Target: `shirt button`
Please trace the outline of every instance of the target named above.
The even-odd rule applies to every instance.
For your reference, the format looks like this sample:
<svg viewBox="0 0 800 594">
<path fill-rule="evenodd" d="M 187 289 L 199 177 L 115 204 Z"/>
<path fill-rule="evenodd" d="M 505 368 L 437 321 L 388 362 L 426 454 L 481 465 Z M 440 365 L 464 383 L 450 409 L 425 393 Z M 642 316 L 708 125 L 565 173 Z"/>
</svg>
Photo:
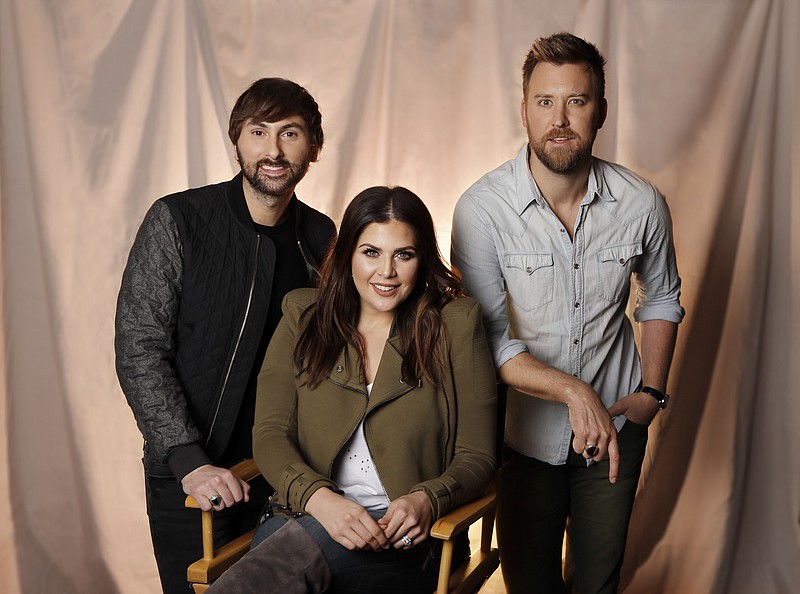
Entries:
<svg viewBox="0 0 800 594">
<path fill-rule="evenodd" d="M 574 269 L 579 269 L 580 267 L 581 266 L 577 263 L 574 264 Z"/>
<path fill-rule="evenodd" d="M 340 373 L 343 371 L 343 366 L 339 365 L 336 367 L 336 371 Z"/>
<path fill-rule="evenodd" d="M 624 264 L 625 262 L 623 258 L 620 258 L 619 261 L 620 264 Z"/>
<path fill-rule="evenodd" d="M 579 308 L 580 307 L 580 303 L 576 302 L 574 305 L 575 308 Z"/>
<path fill-rule="evenodd" d="M 526 268 L 526 271 L 529 275 L 532 274 L 533 270 L 530 266 Z"/>
<path fill-rule="evenodd" d="M 574 339 L 573 343 L 574 345 L 578 345 L 579 344 L 579 340 L 578 339 Z"/>
</svg>

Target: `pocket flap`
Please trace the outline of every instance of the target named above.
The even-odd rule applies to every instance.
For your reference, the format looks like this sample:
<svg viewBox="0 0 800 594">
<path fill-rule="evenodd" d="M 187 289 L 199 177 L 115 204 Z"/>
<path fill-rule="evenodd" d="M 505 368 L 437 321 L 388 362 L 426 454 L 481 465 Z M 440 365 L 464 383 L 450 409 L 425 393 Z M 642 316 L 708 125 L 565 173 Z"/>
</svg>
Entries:
<svg viewBox="0 0 800 594">
<path fill-rule="evenodd" d="M 520 270 L 530 275 L 540 268 L 553 266 L 553 257 L 552 253 L 513 253 L 504 255 L 504 265 L 508 268 L 512 268 Z"/>
<path fill-rule="evenodd" d="M 598 253 L 599 260 L 602 262 L 616 262 L 623 266 L 632 258 L 642 254 L 642 247 L 640 242 L 634 243 L 607 247 L 599 250 Z"/>
</svg>

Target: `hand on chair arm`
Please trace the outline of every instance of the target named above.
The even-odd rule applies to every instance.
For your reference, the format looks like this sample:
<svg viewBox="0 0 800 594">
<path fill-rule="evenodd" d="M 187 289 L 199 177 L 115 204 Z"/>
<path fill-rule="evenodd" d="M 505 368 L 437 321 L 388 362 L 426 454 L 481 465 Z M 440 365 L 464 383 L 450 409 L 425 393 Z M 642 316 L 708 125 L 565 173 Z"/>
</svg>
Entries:
<svg viewBox="0 0 800 594">
<path fill-rule="evenodd" d="M 218 510 L 230 507 L 243 501 L 248 502 L 250 488 L 249 484 L 235 475 L 229 470 L 208 464 L 199 467 L 186 475 L 181 481 L 183 489 L 188 496 L 192 496 L 203 511 Z M 212 505 L 211 498 L 218 497 L 220 501 L 217 505 Z"/>
</svg>

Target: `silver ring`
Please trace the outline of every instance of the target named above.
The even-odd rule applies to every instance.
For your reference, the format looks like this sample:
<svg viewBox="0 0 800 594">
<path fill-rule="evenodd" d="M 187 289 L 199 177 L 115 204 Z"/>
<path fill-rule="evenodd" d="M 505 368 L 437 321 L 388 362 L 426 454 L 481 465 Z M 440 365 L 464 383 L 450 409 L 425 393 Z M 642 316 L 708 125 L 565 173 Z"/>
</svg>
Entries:
<svg viewBox="0 0 800 594">
<path fill-rule="evenodd" d="M 210 503 L 215 507 L 220 505 L 222 501 L 221 500 L 220 496 L 215 494 L 209 498 Z"/>
<path fill-rule="evenodd" d="M 587 455 L 591 458 L 592 458 L 597 455 L 599 449 L 596 445 L 592 444 L 586 444 L 585 450 L 584 450 Z"/>
<path fill-rule="evenodd" d="M 401 542 L 407 547 L 410 547 L 412 544 L 412 539 L 408 537 L 407 533 L 406 535 L 405 535 L 401 538 Z"/>
</svg>

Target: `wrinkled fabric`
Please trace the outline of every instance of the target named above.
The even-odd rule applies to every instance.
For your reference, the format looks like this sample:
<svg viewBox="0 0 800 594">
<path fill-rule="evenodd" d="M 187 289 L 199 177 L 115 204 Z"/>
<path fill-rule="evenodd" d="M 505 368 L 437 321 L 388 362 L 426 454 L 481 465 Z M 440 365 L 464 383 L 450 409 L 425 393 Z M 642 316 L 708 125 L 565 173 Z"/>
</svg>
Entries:
<svg viewBox="0 0 800 594">
<path fill-rule="evenodd" d="M 236 97 L 256 78 L 281 75 L 306 86 L 320 104 L 327 141 L 298 190 L 299 197 L 338 221 L 346 203 L 362 189 L 375 184 L 403 184 L 421 196 L 432 212 L 446 257 L 454 202 L 475 179 L 507 160 L 527 138 L 520 121 L 522 60 L 534 38 L 566 29 L 596 42 L 607 59 L 608 117 L 594 144 L 597 157 L 620 163 L 653 182 L 669 200 L 687 318 L 681 324 L 669 388 L 673 403 L 655 421 L 631 525 L 622 582 L 625 594 L 783 594 L 800 582 L 800 472 L 800 401 L 793 392 L 800 383 L 800 292 L 798 255 L 800 188 L 800 4 L 795 0 L 608 0 L 601 2 L 526 0 L 312 1 L 0 0 L 0 247 L 3 313 L 0 367 L 0 552 L 0 590 L 7 592 L 154 592 L 159 588 L 146 522 L 140 455 L 141 437 L 115 378 L 113 358 L 114 304 L 127 254 L 145 212 L 157 196 L 230 178 L 238 169 L 227 139 L 228 116 Z"/>
</svg>

